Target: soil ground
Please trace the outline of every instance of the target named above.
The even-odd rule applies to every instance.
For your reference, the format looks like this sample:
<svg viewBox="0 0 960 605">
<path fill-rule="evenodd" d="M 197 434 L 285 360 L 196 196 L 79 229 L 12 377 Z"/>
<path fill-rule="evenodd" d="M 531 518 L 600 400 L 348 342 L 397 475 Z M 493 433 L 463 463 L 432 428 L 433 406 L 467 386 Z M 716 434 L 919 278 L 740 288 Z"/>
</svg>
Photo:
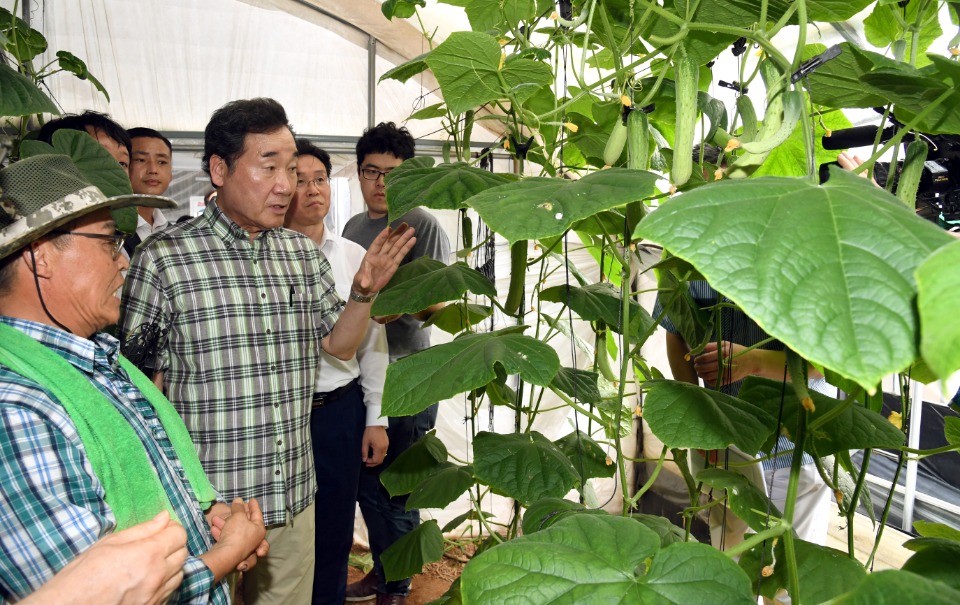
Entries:
<svg viewBox="0 0 960 605">
<path fill-rule="evenodd" d="M 411 592 L 407 600 L 407 605 L 424 605 L 442 596 L 449 588 L 452 583 L 461 573 L 464 563 L 445 557 L 441 561 L 427 564 L 421 574 L 414 576 L 411 588 Z M 364 572 L 352 565 L 349 569 L 348 584 L 363 578 Z M 367 550 L 355 546 L 352 552 L 351 560 L 362 559 L 369 554 Z M 364 602 L 363 605 L 373 604 L 373 600 Z"/>
</svg>

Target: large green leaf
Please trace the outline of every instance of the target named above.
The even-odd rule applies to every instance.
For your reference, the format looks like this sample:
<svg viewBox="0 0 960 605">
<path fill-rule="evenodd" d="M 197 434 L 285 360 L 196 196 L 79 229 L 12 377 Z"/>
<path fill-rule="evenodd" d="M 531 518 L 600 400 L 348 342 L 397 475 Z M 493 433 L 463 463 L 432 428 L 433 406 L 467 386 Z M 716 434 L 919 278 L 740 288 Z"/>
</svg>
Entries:
<svg viewBox="0 0 960 605">
<path fill-rule="evenodd" d="M 907 571 L 895 570 L 887 570 L 868 574 L 854 590 L 831 601 L 829 605 L 955 605 L 960 602 L 960 590 L 956 590 L 938 581 L 932 580 Z"/>
<path fill-rule="evenodd" d="M 719 181 L 672 199 L 642 220 L 635 235 L 661 243 L 672 253 L 691 262 L 713 286 L 740 306 L 760 327 L 810 361 L 834 370 L 871 391 L 884 375 L 907 368 L 918 356 L 918 323 L 914 306 L 914 271 L 933 250 L 954 240 L 935 225 L 918 217 L 893 196 L 861 178 L 837 168 L 823 187 L 793 178 L 763 177 L 743 182 Z"/>
<path fill-rule="evenodd" d="M 578 401 L 593 404 L 599 403 L 602 398 L 598 385 L 599 374 L 596 372 L 565 367 L 561 367 L 550 385 L 554 387 Z"/>
<path fill-rule="evenodd" d="M 945 429 L 944 427 L 945 438 L 949 444 L 960 447 L 960 418 L 949 416 L 945 418 Z"/>
<path fill-rule="evenodd" d="M 447 462 L 443 464 L 418 485 L 411 493 L 406 504 L 407 510 L 422 508 L 444 508 L 456 500 L 473 485 L 474 481 L 471 465 L 462 466 Z"/>
<path fill-rule="evenodd" d="M 385 577 L 387 581 L 397 581 L 421 573 L 424 564 L 440 560 L 443 555 L 443 536 L 436 520 L 432 519 L 424 522 L 417 528 L 402 537 L 383 552 L 381 558 Z"/>
<path fill-rule="evenodd" d="M 604 450 L 588 435 L 580 431 L 576 431 L 556 440 L 555 445 L 567 456 L 580 477 L 581 485 L 585 485 L 588 479 L 596 477 L 612 477 L 616 473 L 617 467 L 616 463 L 608 457 Z"/>
<path fill-rule="evenodd" d="M 521 333 L 527 326 L 517 326 L 489 333 L 464 335 L 450 343 L 435 346 L 396 361 L 388 366 L 383 398 L 383 414 L 387 416 L 412 415 L 445 398 L 484 386 L 496 377 L 495 366 L 500 365 L 507 374 L 519 373 L 521 378 L 528 383 L 543 386 L 549 385 L 559 368 L 559 359 L 556 352 L 547 344 Z"/>
<path fill-rule="evenodd" d="M 400 82 L 405 82 L 412 77 L 429 69 L 426 62 L 426 58 L 430 53 L 424 53 L 387 71 L 380 77 L 379 82 L 390 79 L 396 80 Z"/>
<path fill-rule="evenodd" d="M 465 11 L 469 19 L 471 27 L 474 31 L 500 30 L 505 33 L 522 21 L 532 21 L 537 13 L 537 0 L 501 0 L 493 3 L 488 0 L 468 0 L 465 5 Z"/>
<path fill-rule="evenodd" d="M 581 287 L 563 285 L 547 288 L 540 293 L 541 300 L 562 303 L 568 306 L 583 319 L 591 322 L 602 321 L 617 333 L 625 332 L 620 329 L 620 316 L 622 300 L 620 291 L 607 281 Z M 629 300 L 629 316 L 630 326 L 627 332 L 631 339 L 636 340 L 651 330 L 655 323 L 648 312 L 637 302 Z"/>
<path fill-rule="evenodd" d="M 53 102 L 34 84 L 32 80 L 4 63 L 0 63 L 0 116 L 4 117 L 23 116 L 41 113 L 59 114 L 59 111 Z"/>
<path fill-rule="evenodd" d="M 874 7 L 873 11 L 863 22 L 865 35 L 869 43 L 878 48 L 884 48 L 900 38 L 906 42 L 904 60 L 909 60 L 912 50 L 913 34 L 899 24 L 906 22 L 912 28 L 917 19 L 917 13 L 921 2 L 910 2 L 904 8 L 891 3 L 885 5 L 881 3 Z M 940 27 L 938 15 L 939 11 L 938 2 L 927 3 L 924 15 L 921 17 L 916 65 L 920 67 L 931 62 L 924 53 L 930 45 L 943 33 Z M 898 20 L 892 13 L 903 11 L 902 20 Z"/>
<path fill-rule="evenodd" d="M 823 603 L 842 594 L 861 581 L 866 575 L 866 571 L 856 559 L 841 551 L 813 544 L 798 539 L 794 541 L 800 590 L 800 602 L 812 604 Z M 776 563 L 773 574 L 765 578 L 761 572 L 764 565 L 771 565 L 773 561 L 768 542 L 741 555 L 740 566 L 754 582 L 754 590 L 771 600 L 780 588 L 786 589 L 788 584 L 787 573 L 788 567 L 784 550 L 784 542 L 781 538 L 776 544 Z"/>
<path fill-rule="evenodd" d="M 653 193 L 657 175 L 644 171 L 616 168 L 592 173 L 576 181 L 535 177 L 489 189 L 467 200 L 467 205 L 474 208 L 491 228 L 512 243 L 524 239 L 538 239 L 563 233 L 575 222 L 602 211 L 647 197 Z"/>
<path fill-rule="evenodd" d="M 960 241 L 955 241 L 933 253 L 917 268 L 916 275 L 918 293 L 917 302 L 920 324 L 920 351 L 927 364 L 939 378 L 945 379 L 960 367 L 960 315 L 960 271 Z"/>
<path fill-rule="evenodd" d="M 894 103 L 896 118 L 903 123 L 911 122 L 919 113 L 924 112 L 925 116 L 914 124 L 913 128 L 928 134 L 960 134 L 960 92 L 952 82 L 944 82 L 942 70 L 932 66 L 922 69 L 917 69 L 905 64 L 896 62 L 882 67 L 878 67 L 860 76 L 859 80 L 865 88 L 883 97 L 886 103 Z M 937 106 L 931 107 L 933 101 L 945 93 L 949 96 Z"/>
<path fill-rule="evenodd" d="M 466 303 L 459 302 L 449 304 L 435 312 L 424 322 L 422 327 L 435 326 L 442 330 L 451 334 L 455 334 L 465 330 L 469 326 L 476 326 L 493 313 L 493 307 Z"/>
<path fill-rule="evenodd" d="M 489 486 L 496 493 L 513 498 L 525 506 L 544 497 L 562 497 L 579 482 L 577 473 L 567 456 L 555 445 L 538 432 L 532 431 L 528 433 L 500 434 L 488 432 L 479 432 L 473 441 L 474 461 L 474 473 L 477 480 Z"/>
<path fill-rule="evenodd" d="M 957 562 L 960 558 L 960 543 L 945 540 L 931 545 L 918 551 L 907 560 L 901 568 L 905 571 L 912 572 L 931 580 L 938 581 L 960 592 L 960 574 L 957 569 Z"/>
<path fill-rule="evenodd" d="M 733 471 L 716 468 L 709 468 L 701 471 L 697 474 L 696 479 L 714 488 L 725 490 L 729 507 L 732 511 L 752 529 L 757 532 L 764 530 L 781 517 L 781 513 L 777 507 L 773 505 L 762 490 L 745 476 Z"/>
<path fill-rule="evenodd" d="M 816 410 L 808 415 L 808 426 L 812 425 L 825 416 L 833 416 L 829 422 L 818 427 L 809 434 L 805 450 L 817 456 L 821 457 L 852 449 L 883 448 L 897 448 L 903 445 L 904 434 L 881 415 L 854 402 L 848 405 L 836 399 L 814 392 L 810 392 Z M 750 376 L 744 381 L 739 393 L 740 398 L 757 406 L 776 418 L 780 410 L 782 393 L 782 425 L 791 432 L 797 426 L 800 404 L 792 384 L 754 376 Z M 836 409 L 846 405 L 845 410 L 834 417 Z"/>
<path fill-rule="evenodd" d="M 776 427 L 776 418 L 754 405 L 720 392 L 677 381 L 646 382 L 650 389 L 644 403 L 643 415 L 651 430 L 663 443 L 672 448 L 723 449 L 734 444 L 748 454 L 756 453 Z"/>
<path fill-rule="evenodd" d="M 424 59 L 436 77 L 449 110 L 456 115 L 494 100 L 512 98 L 521 103 L 543 86 L 549 85 L 553 80 L 551 69 L 546 64 L 523 58 L 511 60 L 500 67 L 502 50 L 496 39 L 488 34 L 472 32 L 454 32 Z"/>
<path fill-rule="evenodd" d="M 659 535 L 632 519 L 604 515 L 577 514 L 564 519 L 549 528 L 506 542 L 474 558 L 464 569 L 461 586 L 464 603 L 523 603 L 527 605 L 568 605 L 590 603 L 705 605 L 750 605 L 755 602 L 750 593 L 749 580 L 730 558 L 709 546 L 693 543 L 677 543 L 661 550 Z"/>
<path fill-rule="evenodd" d="M 803 128 L 796 128 L 787 140 L 772 151 L 763 163 L 753 174 L 756 177 L 767 175 L 780 176 L 803 176 L 807 175 L 806 152 L 804 142 Z M 853 124 L 839 111 L 828 111 L 821 114 L 815 122 L 814 131 L 815 162 L 817 166 L 826 163 L 835 162 L 840 152 L 836 150 L 830 151 L 824 149 L 822 140 L 827 130 L 834 131 L 850 128 Z"/>
<path fill-rule="evenodd" d="M 44 36 L 38 31 L 33 29 L 23 20 L 15 16 L 5 8 L 0 7 L 0 33 L 4 42 L 3 49 L 7 52 L 19 63 L 29 62 L 46 50 L 47 42 Z"/>
<path fill-rule="evenodd" d="M 916 533 L 923 537 L 940 538 L 950 540 L 960 544 L 960 529 L 954 528 L 944 524 L 922 521 L 915 521 L 913 527 Z"/>
<path fill-rule="evenodd" d="M 463 207 L 463 202 L 468 198 L 487 189 L 515 180 L 511 175 L 492 173 L 460 162 L 440 165 L 434 168 L 434 158 L 421 156 L 406 161 L 388 175 L 386 179 L 389 213 L 392 219 L 401 216 L 414 207 L 421 206 L 429 208 L 454 210 Z"/>
<path fill-rule="evenodd" d="M 84 177 L 109 197 L 128 195 L 133 193 L 128 173 L 122 168 L 106 149 L 84 131 L 64 129 L 55 132 L 52 138 L 53 146 L 34 140 L 24 141 L 21 146 L 21 158 L 51 153 L 68 155 Z M 137 211 L 134 206 L 111 211 L 118 230 L 128 233 L 134 233 L 137 223 Z"/>
<path fill-rule="evenodd" d="M 822 65 L 807 78 L 809 92 L 814 103 L 836 108 L 870 107 L 886 105 L 887 100 L 881 92 L 865 88 L 859 79 L 875 68 L 882 66 L 896 66 L 897 62 L 880 54 L 860 49 L 849 43 L 841 43 L 840 47 L 842 52 L 839 56 Z"/>
<path fill-rule="evenodd" d="M 462 262 L 449 265 L 428 257 L 421 257 L 399 268 L 390 282 L 373 303 L 371 310 L 372 315 L 387 315 L 405 313 L 415 313 L 436 303 L 451 301 L 459 298 L 467 292 L 496 298 L 496 289 L 489 279 Z"/>
<path fill-rule="evenodd" d="M 447 451 L 444 445 L 431 431 L 399 455 L 380 475 L 380 480 L 391 496 L 401 495 L 411 493 L 423 481 L 433 473 L 442 468 L 447 462 Z"/>
<path fill-rule="evenodd" d="M 608 515 L 604 510 L 588 509 L 582 504 L 559 498 L 551 498 L 539 499 L 528 506 L 524 512 L 521 525 L 523 534 L 531 534 L 549 527 L 569 516 L 579 514 L 595 514 Z"/>
</svg>

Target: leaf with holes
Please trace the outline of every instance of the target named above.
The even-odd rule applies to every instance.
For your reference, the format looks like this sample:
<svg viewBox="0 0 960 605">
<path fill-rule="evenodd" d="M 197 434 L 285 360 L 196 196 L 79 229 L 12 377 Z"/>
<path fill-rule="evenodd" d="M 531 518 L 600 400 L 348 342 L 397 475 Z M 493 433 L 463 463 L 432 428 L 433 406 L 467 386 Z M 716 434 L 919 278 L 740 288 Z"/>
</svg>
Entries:
<svg viewBox="0 0 960 605">
<path fill-rule="evenodd" d="M 563 234 L 573 223 L 603 210 L 607 210 L 652 195 L 657 176 L 645 171 L 615 168 L 592 173 L 576 181 L 534 177 L 496 187 L 469 198 L 465 204 L 475 209 L 491 228 L 512 243 L 523 239 L 534 239 Z"/>
<path fill-rule="evenodd" d="M 500 434 L 488 432 L 479 432 L 473 441 L 474 461 L 474 474 L 477 480 L 491 487 L 494 492 L 515 499 L 525 506 L 543 497 L 562 497 L 579 482 L 577 473 L 567 456 L 555 445 L 537 431 L 521 434 Z"/>
<path fill-rule="evenodd" d="M 932 251 L 954 240 L 941 229 L 917 216 L 894 197 L 866 180 L 836 168 L 824 186 L 816 186 L 803 179 L 766 177 L 735 182 L 721 180 L 668 201 L 641 221 L 634 238 L 648 238 L 664 245 L 672 253 L 691 262 L 714 287 L 735 302 L 759 327 L 813 363 L 831 369 L 872 391 L 883 376 L 907 368 L 918 356 L 914 272 Z"/>
<path fill-rule="evenodd" d="M 516 180 L 512 175 L 497 174 L 461 163 L 446 163 L 435 167 L 433 158 L 424 156 L 408 160 L 392 171 L 386 178 L 389 214 L 391 222 L 415 207 L 421 206 L 433 209 L 455 210 L 464 206 L 463 201 L 485 190 Z"/>
<path fill-rule="evenodd" d="M 437 303 L 458 299 L 468 292 L 492 298 L 496 298 L 496 289 L 489 279 L 462 262 L 447 265 L 430 257 L 424 256 L 400 267 L 372 305 L 371 314 L 375 316 L 408 313 L 415 313 Z"/>
<path fill-rule="evenodd" d="M 558 355 L 548 344 L 522 334 L 527 326 L 517 326 L 489 333 L 463 335 L 450 343 L 438 345 L 393 362 L 388 366 L 381 410 L 385 416 L 412 415 L 445 398 L 484 386 L 496 377 L 495 366 L 500 365 L 507 374 L 518 374 L 527 383 L 543 386 L 548 386 L 560 367 Z"/>
<path fill-rule="evenodd" d="M 585 603 L 629 603 L 633 605 L 751 605 L 756 602 L 750 592 L 749 580 L 730 558 L 709 546 L 695 543 L 677 543 L 661 550 L 659 535 L 633 519 L 606 515 L 577 514 L 561 520 L 549 528 L 503 543 L 476 557 L 465 567 L 461 580 L 461 588 L 465 603 L 514 602 L 530 605 L 569 605 Z"/>
<path fill-rule="evenodd" d="M 645 383 L 650 389 L 645 400 L 643 414 L 652 432 L 670 448 L 723 449 L 734 444 L 748 454 L 755 454 L 776 428 L 776 418 L 752 404 L 722 393 L 687 383 L 674 381 L 659 381 Z"/>
</svg>

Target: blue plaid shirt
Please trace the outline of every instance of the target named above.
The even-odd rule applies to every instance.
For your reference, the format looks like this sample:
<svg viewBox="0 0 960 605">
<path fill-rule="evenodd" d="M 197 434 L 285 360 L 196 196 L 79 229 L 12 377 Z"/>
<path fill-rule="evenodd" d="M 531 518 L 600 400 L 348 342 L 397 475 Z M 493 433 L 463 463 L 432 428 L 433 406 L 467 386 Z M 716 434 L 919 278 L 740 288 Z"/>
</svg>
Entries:
<svg viewBox="0 0 960 605">
<path fill-rule="evenodd" d="M 20 600 L 37 589 L 65 565 L 116 527 L 115 517 L 103 498 L 103 487 L 93 471 L 73 422 L 55 398 L 42 386 L 0 365 L 0 546 L 0 603 Z M 106 334 L 96 334 L 91 341 L 42 324 L 0 316 L 0 321 L 19 330 L 56 352 L 86 376 L 118 409 L 138 435 L 186 533 L 190 555 L 184 567 L 184 579 L 177 592 L 171 596 L 170 603 L 230 603 L 225 581 L 214 585 L 212 572 L 196 557 L 210 549 L 211 540 L 205 518 L 186 479 L 181 464 L 154 411 L 117 363 L 118 342 Z"/>
</svg>

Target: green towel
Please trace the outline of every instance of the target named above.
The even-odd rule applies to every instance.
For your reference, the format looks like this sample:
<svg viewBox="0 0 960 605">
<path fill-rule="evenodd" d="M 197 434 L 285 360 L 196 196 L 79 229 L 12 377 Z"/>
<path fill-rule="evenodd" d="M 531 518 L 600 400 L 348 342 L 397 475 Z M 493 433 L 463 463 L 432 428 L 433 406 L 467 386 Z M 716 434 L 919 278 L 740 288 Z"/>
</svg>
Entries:
<svg viewBox="0 0 960 605">
<path fill-rule="evenodd" d="M 113 403 L 77 369 L 57 353 L 18 330 L 0 322 L 0 362 L 16 373 L 39 384 L 50 392 L 64 408 L 75 425 L 93 469 L 103 486 L 106 501 L 115 514 L 118 529 L 123 529 L 151 519 L 165 509 L 176 519 L 169 499 L 140 439 Z M 203 510 L 215 503 L 216 495 L 204 472 L 183 420 L 158 388 L 128 360 L 120 356 L 120 364 L 156 412 L 184 469 L 187 478 Z"/>
</svg>

